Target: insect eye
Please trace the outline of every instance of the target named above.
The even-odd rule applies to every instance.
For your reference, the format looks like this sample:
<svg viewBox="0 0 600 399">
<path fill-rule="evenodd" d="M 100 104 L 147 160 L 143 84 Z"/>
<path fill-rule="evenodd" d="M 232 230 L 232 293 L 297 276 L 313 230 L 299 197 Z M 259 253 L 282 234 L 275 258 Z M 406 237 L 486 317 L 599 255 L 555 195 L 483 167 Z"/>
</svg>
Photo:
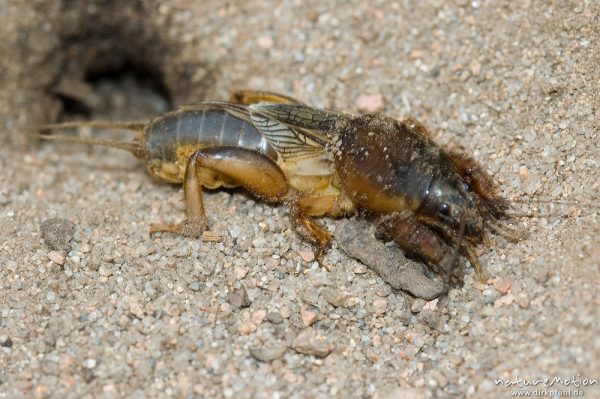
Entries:
<svg viewBox="0 0 600 399">
<path fill-rule="evenodd" d="M 449 216 L 450 212 L 450 208 L 448 204 L 447 203 L 443 203 L 438 206 L 438 211 L 441 215 L 448 216 Z"/>
<path fill-rule="evenodd" d="M 463 183 L 463 190 L 466 191 L 472 191 L 472 185 L 469 183 Z"/>
</svg>

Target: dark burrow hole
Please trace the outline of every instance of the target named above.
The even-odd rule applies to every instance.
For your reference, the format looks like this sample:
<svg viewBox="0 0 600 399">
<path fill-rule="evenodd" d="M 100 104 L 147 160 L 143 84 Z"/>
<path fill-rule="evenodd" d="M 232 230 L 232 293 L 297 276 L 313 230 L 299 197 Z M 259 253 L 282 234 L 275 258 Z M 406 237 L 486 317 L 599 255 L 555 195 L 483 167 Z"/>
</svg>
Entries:
<svg viewBox="0 0 600 399">
<path fill-rule="evenodd" d="M 172 108 L 172 102 L 167 90 L 159 73 L 138 63 L 125 61 L 115 68 L 93 71 L 86 74 L 83 80 L 62 79 L 53 91 L 62 102 L 62 110 L 59 121 L 100 119 L 111 120 L 145 120 L 167 111 Z"/>
</svg>

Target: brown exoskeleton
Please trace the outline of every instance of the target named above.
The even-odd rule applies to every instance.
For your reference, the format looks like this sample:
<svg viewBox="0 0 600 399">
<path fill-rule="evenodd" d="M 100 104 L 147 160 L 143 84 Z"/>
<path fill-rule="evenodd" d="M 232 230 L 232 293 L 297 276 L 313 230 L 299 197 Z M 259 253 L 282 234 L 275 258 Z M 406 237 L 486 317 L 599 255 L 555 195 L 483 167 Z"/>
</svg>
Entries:
<svg viewBox="0 0 600 399">
<path fill-rule="evenodd" d="M 133 129 L 139 131 L 136 141 L 120 143 L 63 136 L 41 136 L 47 139 L 97 144 L 125 149 L 144 160 L 150 173 L 168 182 L 183 183 L 185 200 L 185 219 L 178 223 L 152 224 L 149 233 L 168 232 L 193 237 L 199 237 L 207 227 L 201 187 L 212 188 L 241 186 L 256 196 L 271 202 L 289 204 L 292 225 L 301 228 L 318 247 L 317 259 L 320 263 L 332 240 L 329 232 L 312 217 L 319 216 L 341 217 L 358 211 L 373 218 L 381 234 L 395 241 L 400 247 L 431 265 L 446 271 L 447 279 L 459 253 L 466 256 L 483 279 L 483 272 L 474 249 L 479 243 L 487 243 L 485 232 L 489 230 L 514 238 L 512 233 L 497 222 L 506 216 L 507 203 L 495 193 L 493 181 L 470 156 L 446 151 L 432 140 L 423 126 L 412 120 L 398 121 L 382 115 L 353 115 L 310 107 L 288 97 L 266 92 L 245 91 L 234 94 L 231 102 L 203 102 L 186 106 L 145 123 L 84 122 L 49 125 L 45 128 L 85 126 Z"/>
</svg>

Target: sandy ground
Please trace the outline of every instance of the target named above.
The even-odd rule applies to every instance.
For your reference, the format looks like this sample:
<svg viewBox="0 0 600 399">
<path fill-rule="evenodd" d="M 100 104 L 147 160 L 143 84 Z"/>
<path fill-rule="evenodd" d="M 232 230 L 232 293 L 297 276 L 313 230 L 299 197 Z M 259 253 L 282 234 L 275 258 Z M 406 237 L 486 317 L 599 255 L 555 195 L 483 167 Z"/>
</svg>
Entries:
<svg viewBox="0 0 600 399">
<path fill-rule="evenodd" d="M 149 223 L 180 218 L 182 189 L 154 181 L 135 158 L 115 150 L 48 144 L 25 151 L 7 144 L 0 147 L 0 398 L 57 397 L 366 397 L 389 398 L 509 397 L 517 387 L 510 382 L 571 377 L 577 384 L 549 383 L 549 390 L 580 390 L 589 398 L 600 396 L 599 385 L 585 386 L 586 379 L 600 379 L 599 297 L 600 259 L 598 218 L 600 94 L 599 79 L 600 7 L 597 2 L 494 1 L 348 2 L 323 1 L 293 2 L 246 1 L 223 5 L 216 1 L 197 4 L 182 0 L 163 3 L 148 17 L 170 26 L 163 34 L 178 39 L 187 58 L 200 57 L 206 69 L 191 72 L 215 78 L 196 98 L 222 99 L 238 88 L 268 89 L 290 94 L 311 104 L 353 111 L 365 106 L 363 95 L 374 95 L 366 106 L 382 101 L 380 110 L 395 118 L 410 115 L 426 122 L 440 143 L 461 144 L 490 170 L 519 212 L 536 212 L 540 217 L 519 220 L 530 236 L 516 245 L 494 236 L 492 247 L 482 252 L 481 261 L 493 279 L 481 285 L 464 261 L 464 285 L 454 287 L 447 296 L 427 303 L 392 289 L 373 272 L 334 246 L 325 259 L 335 267 L 328 273 L 309 260 L 311 248 L 292 231 L 284 207 L 267 206 L 239 192 L 217 191 L 206 195 L 212 229 L 223 234 L 223 242 L 213 243 L 166 235 L 149 238 Z M 16 100 L 4 98 L 0 104 L 4 138 L 22 133 L 18 126 L 29 118 L 26 108 L 11 109 Z M 63 236 L 42 238 L 41 230 L 52 217 L 71 222 Z M 68 238 L 68 247 L 52 251 L 46 242 Z M 139 109 L 140 101 L 130 100 L 118 104 Z M 337 222 L 324 220 L 331 231 Z M 132 96 L 125 84 L 122 97 Z"/>
</svg>

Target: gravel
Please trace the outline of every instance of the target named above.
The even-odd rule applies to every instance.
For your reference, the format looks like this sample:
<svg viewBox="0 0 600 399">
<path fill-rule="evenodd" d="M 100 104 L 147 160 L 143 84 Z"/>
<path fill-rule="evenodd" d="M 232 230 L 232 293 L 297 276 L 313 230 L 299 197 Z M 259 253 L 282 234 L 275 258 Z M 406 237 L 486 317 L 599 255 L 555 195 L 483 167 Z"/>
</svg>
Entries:
<svg viewBox="0 0 600 399">
<path fill-rule="evenodd" d="M 333 266 L 329 273 L 310 258 L 315 249 L 292 231 L 285 207 L 265 204 L 239 191 L 215 191 L 205 194 L 209 225 L 222 241 L 208 242 L 165 234 L 148 237 L 149 224 L 182 217 L 182 189 L 152 180 L 140 161 L 116 150 L 52 143 L 29 148 L 9 147 L 7 138 L 23 137 L 24 126 L 60 113 L 60 99 L 33 91 L 49 88 L 58 73 L 76 75 L 52 57 L 58 46 L 53 30 L 58 24 L 67 29 L 78 10 L 65 10 L 60 0 L 37 3 L 7 1 L 7 12 L 0 13 L 1 49 L 22 45 L 4 54 L 0 64 L 14 82 L 3 81 L 0 114 L 0 398 L 161 397 L 357 397 L 398 398 L 508 397 L 514 389 L 495 382 L 560 377 L 600 379 L 600 308 L 597 295 L 600 267 L 598 208 L 600 123 L 598 2 L 429 1 L 417 2 L 292 2 L 150 1 L 140 9 L 123 8 L 123 16 L 136 22 L 125 27 L 136 33 L 140 16 L 177 51 L 160 59 L 172 62 L 161 70 L 173 101 L 192 100 L 176 94 L 188 90 L 197 98 L 225 99 L 231 91 L 246 87 L 284 92 L 314 105 L 356 112 L 359 97 L 377 95 L 368 102 L 394 118 L 409 115 L 426 123 L 438 143 L 463 147 L 488 169 L 518 213 L 533 213 L 538 217 L 517 219 L 530 236 L 516 244 L 492 235 L 490 248 L 481 248 L 480 259 L 490 279 L 482 284 L 463 258 L 461 284 L 430 301 L 395 288 L 369 265 L 348 256 L 342 244 L 335 241 L 324 262 Z M 161 101 L 117 83 L 109 91 L 116 100 L 108 117 L 131 119 L 141 117 L 133 111 Z M 73 224 L 72 232 L 57 235 L 65 247 L 51 247 L 40 226 L 55 217 Z M 600 397 L 598 385 L 581 387 L 585 397 Z M 332 234 L 342 221 L 322 220 Z M 185 75 L 189 89 L 172 84 Z M 97 12 L 105 2 L 94 2 L 88 12 Z M 408 292 L 422 285 L 404 282 Z M 104 137 L 123 137 L 99 132 Z"/>
</svg>

